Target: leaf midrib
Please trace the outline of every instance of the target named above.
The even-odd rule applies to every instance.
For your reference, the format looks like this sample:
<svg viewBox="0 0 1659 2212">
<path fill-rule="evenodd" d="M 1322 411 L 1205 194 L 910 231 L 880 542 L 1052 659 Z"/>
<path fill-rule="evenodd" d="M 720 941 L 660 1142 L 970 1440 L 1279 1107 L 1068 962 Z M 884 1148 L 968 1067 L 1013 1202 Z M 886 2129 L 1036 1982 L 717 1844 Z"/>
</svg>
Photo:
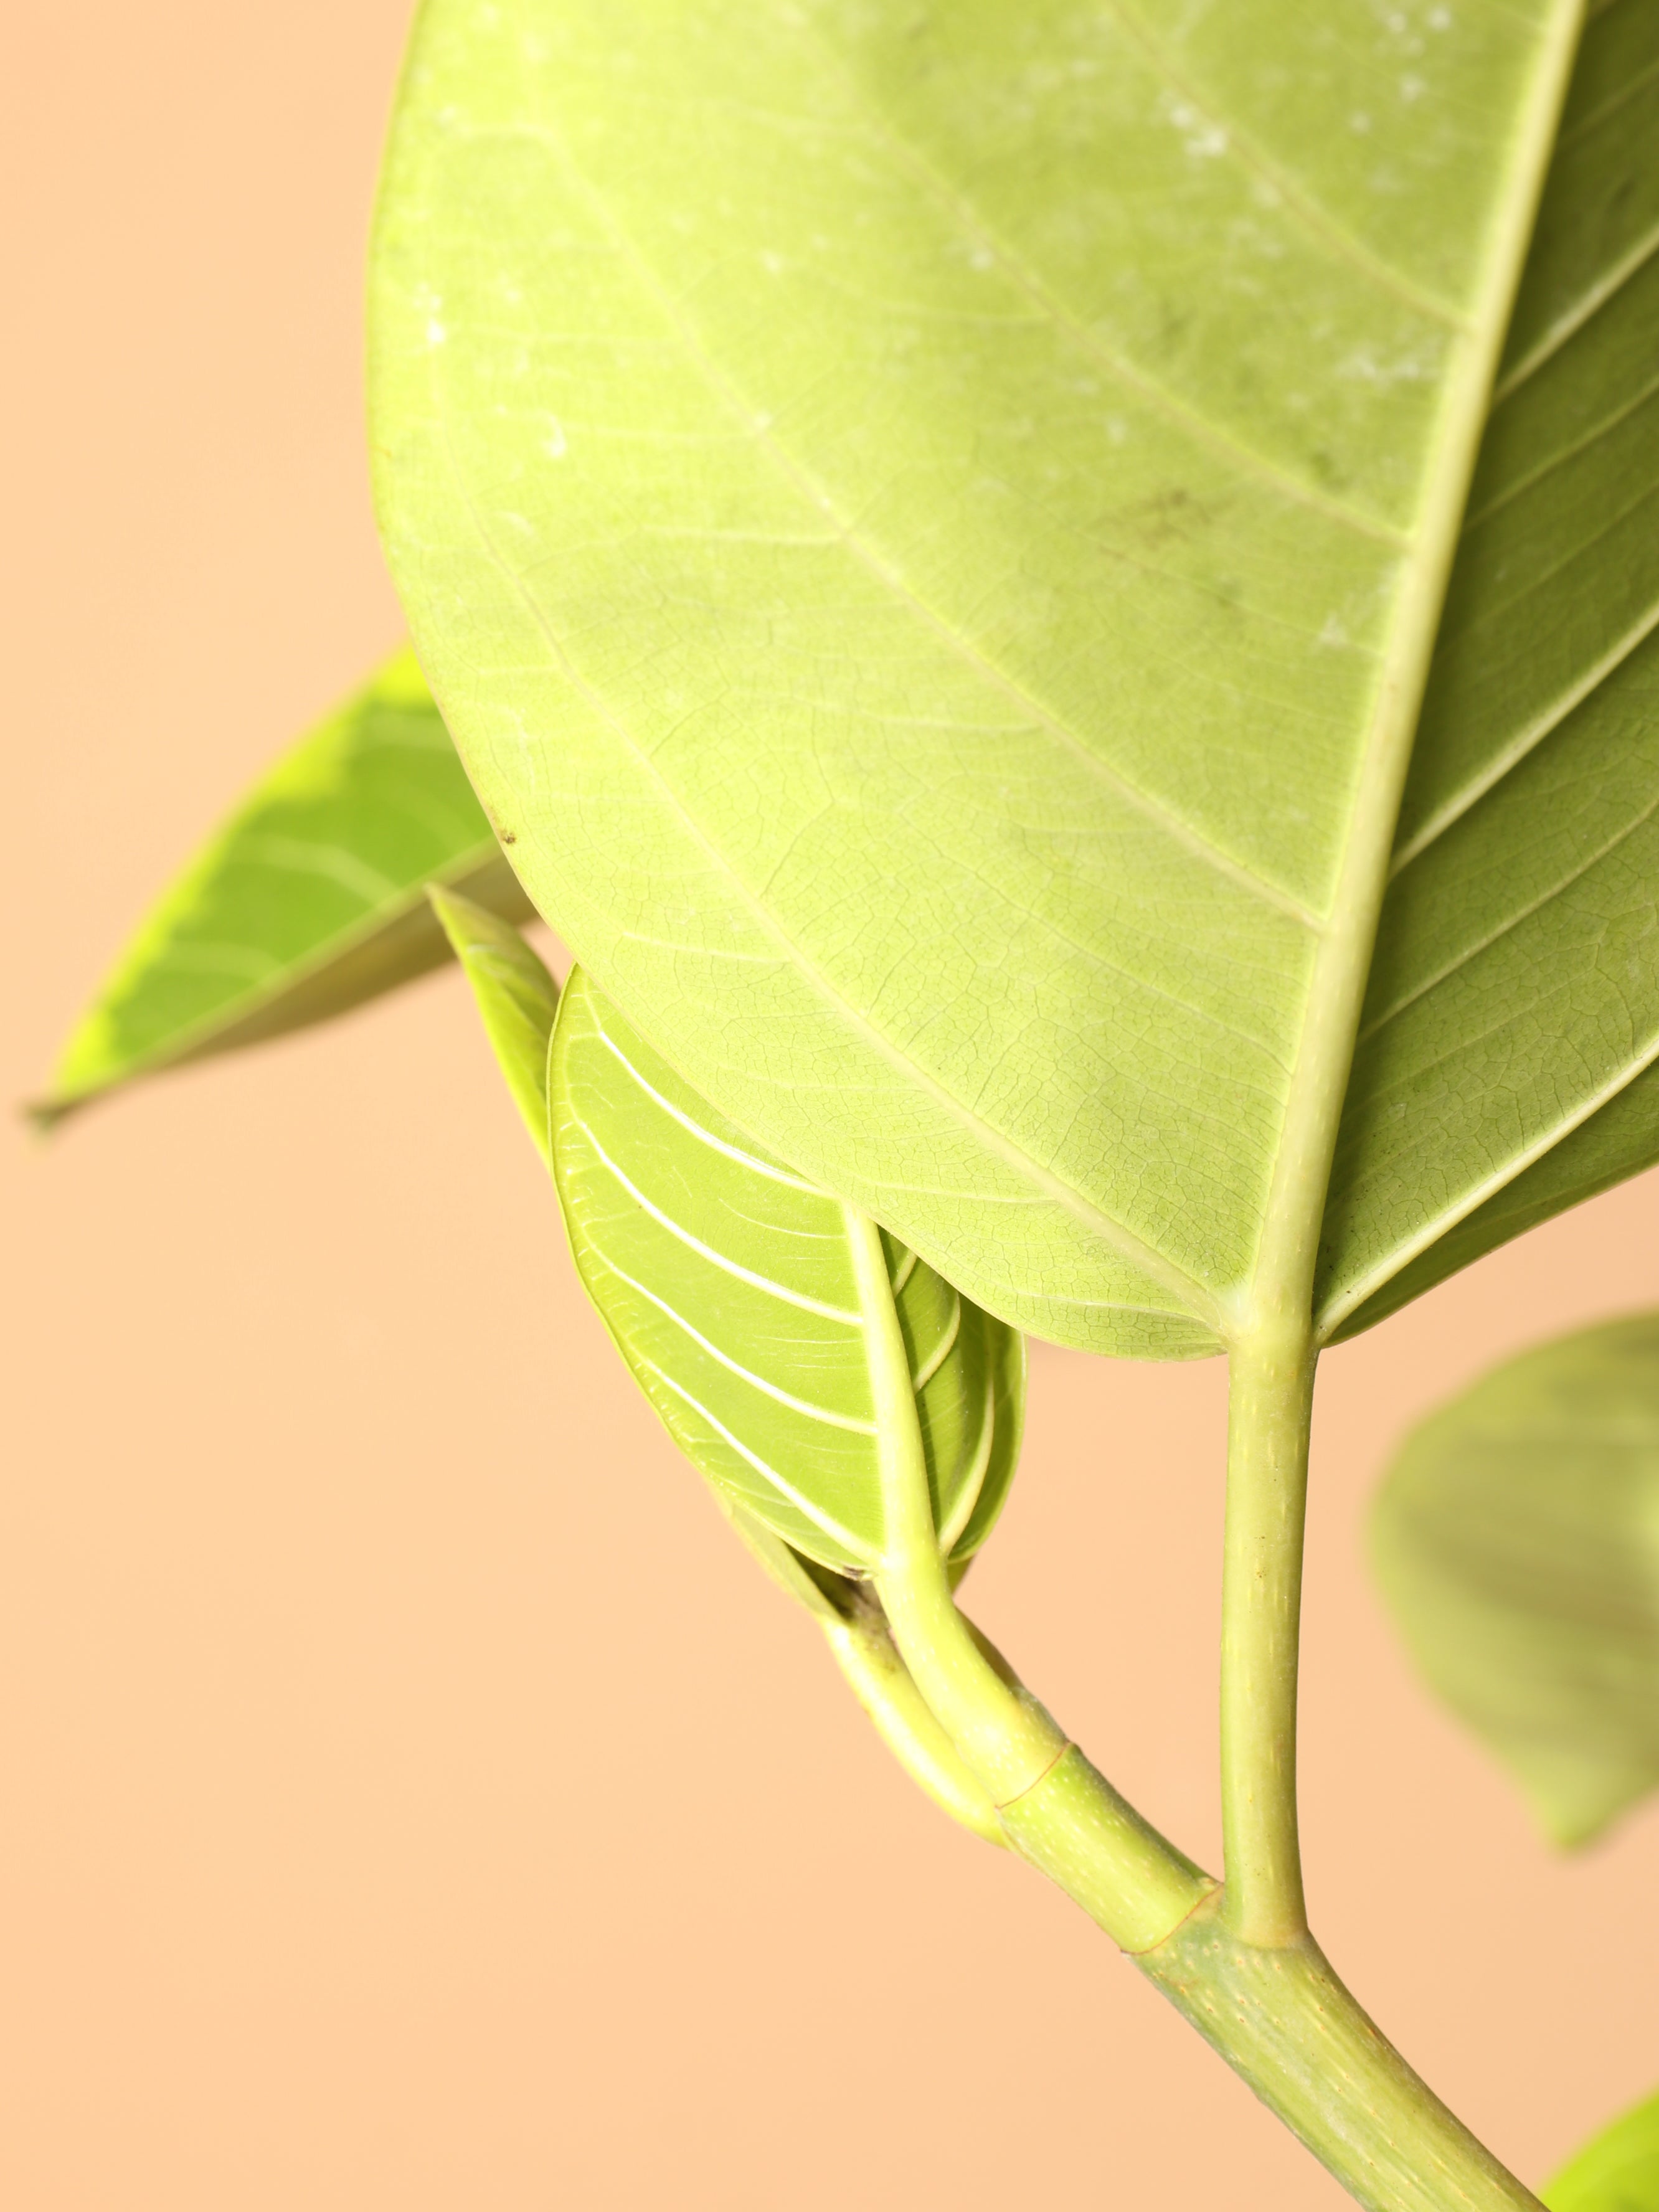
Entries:
<svg viewBox="0 0 1659 2212">
<path fill-rule="evenodd" d="M 1497 360 L 1542 184 L 1582 14 L 1575 0 L 1559 0 L 1541 28 L 1533 75 L 1513 141 L 1480 309 L 1452 338 L 1440 437 L 1426 473 L 1430 495 L 1409 550 L 1361 761 L 1332 914 L 1320 933 L 1257 1264 L 1247 1284 L 1220 1301 L 1172 1261 L 1050 1173 L 949 1092 L 842 996 L 757 902 L 625 727 L 569 662 L 535 599 L 496 547 L 450 449 L 452 477 L 489 557 L 524 604 L 571 680 L 655 783 L 685 830 L 730 883 L 751 916 L 836 1011 L 1019 1175 L 1050 1195 L 1180 1299 L 1188 1313 L 1226 1335 L 1255 1322 L 1265 1303 L 1310 1305 L 1320 1219 L 1375 936 L 1404 774 Z M 574 157 L 562 135 L 529 132 L 553 152 L 739 416 L 803 490 L 838 521 L 846 546 L 1005 689 L 1012 681 L 954 632 L 855 534 L 755 416 L 669 300 L 654 270 Z M 1012 686 L 1014 696 L 1100 769 L 1103 765 L 1069 730 Z M 1213 866 L 1232 859 L 1206 848 Z"/>
<path fill-rule="evenodd" d="M 1364 751 L 1330 922 L 1317 949 L 1256 1269 L 1231 1302 L 1237 1331 L 1279 1325 L 1285 1316 L 1312 1314 L 1320 1237 L 1335 1147 L 1370 974 L 1404 783 L 1498 362 L 1533 228 L 1582 22 L 1582 0 L 1559 0 L 1541 32 L 1528 100 L 1520 110 L 1486 273 L 1486 296 L 1451 359 L 1441 433 L 1427 468 L 1429 501 L 1397 607 L 1376 711 Z"/>
</svg>

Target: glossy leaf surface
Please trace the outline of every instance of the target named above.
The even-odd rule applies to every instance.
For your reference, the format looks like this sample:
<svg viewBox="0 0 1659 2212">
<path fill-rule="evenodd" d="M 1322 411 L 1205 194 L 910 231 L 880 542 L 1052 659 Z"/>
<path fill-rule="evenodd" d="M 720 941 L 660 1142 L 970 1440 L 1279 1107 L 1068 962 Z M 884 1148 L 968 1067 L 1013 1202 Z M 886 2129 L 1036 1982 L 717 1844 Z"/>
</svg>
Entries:
<svg viewBox="0 0 1659 2212">
<path fill-rule="evenodd" d="M 997 1312 L 1092 1349 L 1173 1356 L 1211 1351 L 1249 1292 L 1279 1160 L 1340 1097 L 1399 789 L 1488 394 L 1548 152 L 1577 13 L 1567 5 L 1163 4 L 730 5 L 677 0 L 428 0 L 396 127 L 376 248 L 374 386 L 383 523 L 411 623 L 475 775 L 517 839 L 526 882 L 600 984 L 714 1103 L 809 1176 L 876 1215 Z M 1391 1093 L 1350 1139 L 1327 1304 L 1405 1261 L 1440 1197 L 1401 1184 Z M 1372 1174 L 1371 1124 L 1396 1150 Z"/>
<path fill-rule="evenodd" d="M 500 850 L 411 653 L 403 651 L 281 761 L 163 895 L 140 927 L 66 1047 L 39 1117 L 51 1121 L 113 1086 L 188 1060 L 238 1048 L 339 1014 L 441 963 L 449 945 L 424 896 L 428 879 L 452 884 L 496 912 L 526 919 L 533 910 Z"/>
<path fill-rule="evenodd" d="M 1588 25 L 1480 459 L 1424 709 L 1328 1213 L 1322 1297 L 1328 1321 L 1362 1328 L 1500 1242 L 1659 1158 L 1659 931 L 1652 887 L 1659 877 L 1659 3 L 1613 0 Z"/>
<path fill-rule="evenodd" d="M 1659 1315 L 1646 1315 L 1585 1331 L 1534 1350 L 1495 1370 L 1417 1429 L 1403 1449 L 1378 1498 L 1374 1552 L 1382 1588 L 1415 1659 L 1431 1686 L 1517 1776 L 1541 1825 L 1560 1844 L 1583 1843 L 1659 1782 Z"/>
<path fill-rule="evenodd" d="M 843 1204 L 791 1171 L 696 1096 L 577 969 L 565 985 L 549 1061 L 555 1174 L 578 1267 L 604 1320 L 671 1434 L 728 1503 L 807 1557 L 835 1569 L 868 1572 L 886 1556 L 878 1470 L 870 1332 L 879 1324 L 860 1299 L 850 1240 L 857 1227 Z M 1023 1405 L 1024 1350 L 1018 1334 L 972 1304 L 904 1248 L 884 1239 L 927 1452 L 936 1524 L 947 1555 L 966 1559 L 988 1534 L 1012 1476 Z"/>
<path fill-rule="evenodd" d="M 1609 2125 L 1570 2161 L 1540 2194 L 1550 2212 L 1659 2212 L 1659 2099 L 1658 2095 L 1642 2103 Z"/>
<path fill-rule="evenodd" d="M 545 1164 L 551 1165 L 547 1079 L 549 1044 L 558 1002 L 558 982 L 513 925 L 460 894 L 433 887 L 428 891 L 431 905 L 473 991 L 483 1025 L 510 1093 Z"/>
</svg>

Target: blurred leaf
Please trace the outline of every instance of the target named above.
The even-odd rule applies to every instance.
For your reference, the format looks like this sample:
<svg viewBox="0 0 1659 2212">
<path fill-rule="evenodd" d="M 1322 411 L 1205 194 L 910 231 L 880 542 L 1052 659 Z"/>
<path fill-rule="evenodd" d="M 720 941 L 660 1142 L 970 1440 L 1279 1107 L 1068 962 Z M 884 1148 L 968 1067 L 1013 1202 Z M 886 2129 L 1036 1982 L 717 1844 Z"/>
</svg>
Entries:
<svg viewBox="0 0 1659 2212">
<path fill-rule="evenodd" d="M 1628 2112 L 1600 2133 L 1557 2174 L 1540 2194 L 1551 2212 L 1659 2212 L 1659 2096 L 1655 2096 Z"/>
<path fill-rule="evenodd" d="M 882 1561 L 885 1542 L 867 1333 L 878 1321 L 860 1306 L 850 1240 L 862 1224 L 842 1205 L 778 1162 L 697 1096 L 575 969 L 566 985 L 554 1031 L 550 1073 L 556 1177 L 580 1272 L 612 1335 L 673 1437 L 738 1514 L 757 1521 L 796 1552 L 831 1569 L 865 1573 Z M 884 1238 L 889 1274 L 911 1366 L 942 1548 L 966 1559 L 988 1534 L 1012 1477 L 1023 1403 L 1024 1353 L 1020 1337 L 963 1298 L 906 1249 Z"/>
<path fill-rule="evenodd" d="M 1659 1313 L 1598 1326 L 1531 1351 L 1496 1370 L 1423 1423 L 1406 1442 L 1376 1500 L 1373 1554 L 1384 1595 L 1419 1666 L 1437 1692 L 1516 1773 L 1545 1830 L 1563 1845 L 1584 1843 L 1659 1782 Z"/>
<path fill-rule="evenodd" d="M 483 1024 L 512 1096 L 545 1164 L 551 1162 L 547 1083 L 548 1048 L 558 1001 L 558 983 L 513 925 L 457 892 L 433 886 L 428 890 L 431 904 L 473 990 Z"/>
<path fill-rule="evenodd" d="M 185 1062 L 238 1048 L 336 1016 L 441 963 L 450 949 L 424 893 L 429 879 L 453 886 L 495 913 L 527 920 L 534 911 L 501 851 L 410 652 L 404 651 L 283 757 L 162 896 L 139 928 L 65 1048 L 48 1096 L 32 1110 L 47 1125 L 116 1085 Z"/>
</svg>

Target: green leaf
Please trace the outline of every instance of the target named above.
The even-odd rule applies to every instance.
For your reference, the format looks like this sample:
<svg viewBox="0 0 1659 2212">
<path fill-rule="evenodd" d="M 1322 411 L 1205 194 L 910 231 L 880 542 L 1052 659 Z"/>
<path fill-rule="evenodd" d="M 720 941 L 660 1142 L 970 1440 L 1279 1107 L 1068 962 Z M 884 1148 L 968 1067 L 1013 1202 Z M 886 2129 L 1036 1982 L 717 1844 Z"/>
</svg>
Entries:
<svg viewBox="0 0 1659 2212">
<path fill-rule="evenodd" d="M 588 1234 L 594 1198 L 613 1203 L 585 1123 L 573 1140 L 579 1158 L 560 1179 L 577 1256 L 602 1312 L 648 1395 L 702 1471 L 734 1532 L 774 1583 L 817 1620 L 842 1673 L 899 1764 L 953 1818 L 997 1846 L 1006 1844 L 995 1808 L 908 1674 L 873 1589 L 793 1546 L 775 1530 L 776 1498 L 762 1513 L 752 1510 L 754 1467 L 746 1463 L 734 1482 L 726 1437 L 710 1452 L 711 1433 L 675 1392 L 672 1377 L 696 1376 L 696 1352 L 719 1338 L 729 1352 L 733 1338 L 729 1282 L 717 1279 L 712 1310 L 696 1309 L 701 1329 L 664 1330 L 660 1295 L 646 1334 L 639 1330 L 641 1285 L 618 1300 L 619 1281 L 594 1237 Z M 938 1367 L 919 1392 L 918 1408 L 930 1449 L 936 1498 L 952 1510 L 958 1533 L 951 1580 L 960 1580 L 1006 1494 L 1017 1450 L 1024 1370 L 1018 1337 L 954 1301 L 952 1333 L 932 1344 Z M 512 1093 L 544 1158 L 550 1158 L 549 1046 L 559 996 L 553 978 L 514 928 L 460 897 L 433 889 L 430 898 L 474 990 L 487 1033 Z M 729 1174 L 739 1136 L 658 1066 L 656 1091 L 616 1084 L 616 1070 L 604 1064 L 597 1102 L 592 1078 L 578 1085 L 589 1106 L 597 1104 L 611 1154 L 642 1176 L 659 1172 L 663 1104 L 672 1098 L 684 1132 L 720 1146 L 727 1202 L 743 1188 Z M 779 1415 L 801 1405 L 793 1394 L 775 1395 L 799 1351 L 810 1374 L 823 1364 L 805 1339 L 775 1357 L 769 1402 L 726 1407 L 751 1439 L 787 1454 L 799 1443 L 802 1424 Z M 695 1299 L 701 1285 L 682 1245 L 647 1231 L 644 1262 L 657 1291 Z M 909 1348 L 938 1316 L 938 1280 L 915 1266 L 899 1301 Z M 987 1357 L 995 1366 L 984 1401 L 984 1451 L 971 1459 L 963 1453 L 963 1388 L 975 1388 Z M 614 1043 L 629 1033 L 578 975 L 572 988 L 586 997 L 591 1036 L 603 1019 Z M 687 1172 L 706 1176 L 706 1163 L 693 1152 Z M 816 1211 L 841 1218 L 842 1209 L 821 1198 Z M 754 1155 L 759 1182 L 776 1165 Z M 754 1242 L 755 1219 L 744 1219 L 744 1249 Z M 628 1039 L 640 1062 L 651 1060 L 641 1040 Z"/>
<path fill-rule="evenodd" d="M 1601 2132 L 1552 2179 L 1540 2196 L 1552 2212 L 1659 2212 L 1659 2095 L 1632 2109 Z"/>
<path fill-rule="evenodd" d="M 670 1386 L 666 1413 L 671 1432 L 688 1445 L 735 1533 L 776 1586 L 815 1618 L 840 1668 L 888 1747 L 919 1786 L 957 1820 L 998 1847 L 1007 1843 L 994 1807 L 908 1674 L 873 1589 L 791 1546 L 751 1504 L 753 1468 L 732 1481 L 729 1450 L 717 1448 Z M 945 1354 L 917 1398 L 935 1469 L 941 1448 L 959 1452 L 942 1480 L 934 1474 L 935 1497 L 953 1504 L 959 1536 L 951 1577 L 957 1582 L 993 1521 L 1012 1474 L 1017 1447 L 1023 1370 L 1017 1337 L 954 1302 L 955 1337 L 933 1347 Z M 513 927 L 458 896 L 433 888 L 432 904 L 472 986 L 487 1033 L 514 1097 L 544 1159 L 551 1159 L 547 1070 L 559 991 L 545 967 Z M 574 1171 L 573 1243 L 602 1311 L 653 1403 L 665 1409 L 664 1376 L 696 1366 L 685 1354 L 714 1340 L 699 1332 L 657 1331 L 648 1343 L 637 1328 L 639 1293 L 617 1302 L 617 1278 L 580 1224 L 589 1221 L 596 1181 L 590 1128 L 575 1139 L 584 1157 Z M 718 1157 L 730 1166 L 736 1133 L 681 1086 L 649 1094 L 625 1086 L 599 1102 L 612 1151 L 641 1174 L 657 1167 L 663 1102 L 672 1095 L 696 1109 L 683 1126 L 725 1147 Z M 977 1377 L 971 1349 L 975 1328 L 1000 1369 L 985 1399 L 985 1452 L 975 1462 L 960 1456 L 961 1386 Z M 696 1297 L 699 1285 L 681 1247 L 647 1235 L 647 1261 L 667 1262 L 656 1289 Z M 755 1424 L 752 1407 L 736 1410 L 750 1436 L 787 1453 L 798 1440 L 799 1424 L 779 1419 L 775 1395 Z M 937 1317 L 926 1304 L 928 1271 L 915 1268 L 899 1302 L 910 1336 Z M 697 1312 L 703 1327 L 731 1346 L 729 1285 L 720 1280 L 714 1310 Z M 789 1377 L 791 1350 L 776 1359 L 773 1383 Z M 589 986 L 589 1021 L 607 1018 Z M 614 1041 L 628 1034 L 611 1009 L 608 1030 Z M 641 1060 L 649 1059 L 641 1040 L 629 1040 Z M 690 1175 L 706 1171 L 694 1155 Z M 647 1158 L 633 1158 L 643 1139 Z M 842 1212 L 825 1199 L 818 1210 Z"/>
<path fill-rule="evenodd" d="M 871 1334 L 884 1322 L 860 1299 L 852 1243 L 866 1226 L 846 1206 L 791 1171 L 697 1096 L 577 969 L 562 993 L 549 1065 L 556 1179 L 579 1270 L 608 1328 L 671 1434 L 740 1520 L 756 1520 L 794 1551 L 836 1571 L 867 1575 L 888 1555 L 878 1465 Z M 937 1527 L 947 1557 L 966 1560 L 988 1534 L 1012 1477 L 1023 1406 L 1024 1351 L 1018 1334 L 980 1310 L 904 1247 L 884 1238 L 889 1279 L 911 1366 Z"/>
<path fill-rule="evenodd" d="M 473 991 L 487 1035 L 516 1105 L 545 1164 L 551 1164 L 547 1071 L 550 1040 L 558 1003 L 558 984 L 540 958 L 511 924 L 459 893 L 430 886 L 427 896 Z"/>
<path fill-rule="evenodd" d="M 1378 1497 L 1373 1550 L 1381 1586 L 1415 1660 L 1432 1687 L 1516 1774 L 1546 1832 L 1563 1845 L 1583 1843 L 1659 1783 L 1659 1313 L 1602 1325 L 1539 1347 L 1498 1368 L 1424 1423 L 1407 1441 Z"/>
<path fill-rule="evenodd" d="M 1423 714 L 1328 1212 L 1322 1297 L 1326 1325 L 1351 1334 L 1510 1236 L 1659 1158 L 1659 928 L 1651 888 L 1659 872 L 1659 6 L 1652 0 L 1614 0 L 1588 25 L 1483 446 Z"/>
<path fill-rule="evenodd" d="M 258 785 L 152 908 L 65 1047 L 49 1094 L 33 1111 L 48 1124 L 118 1085 L 191 1060 L 252 1044 L 343 1012 L 441 963 L 449 947 L 423 890 L 428 879 L 453 885 L 496 913 L 526 919 L 533 913 L 476 799 L 411 653 L 403 651 L 293 749 Z"/>
<path fill-rule="evenodd" d="M 508 1090 L 545 1164 L 553 1165 L 549 1087 L 550 1047 L 559 999 L 557 981 L 515 927 L 455 893 L 431 887 L 428 896 L 474 994 L 483 1026 Z M 845 1620 L 854 1596 L 852 1584 L 802 1559 L 721 1487 L 714 1495 L 739 1538 L 779 1587 L 823 1621 Z"/>
<path fill-rule="evenodd" d="M 1049 1337 L 1117 1353 L 1196 1355 L 1244 1324 L 1265 1282 L 1310 1296 L 1313 1231 L 1364 993 L 1398 801 L 1464 501 L 1578 24 L 1569 3 L 1240 0 L 1227 7 L 925 0 L 896 10 L 836 0 L 733 8 L 722 0 L 428 0 L 403 88 L 375 246 L 373 386 L 385 537 L 422 657 L 482 791 L 515 833 L 526 880 L 609 996 L 712 1103 L 805 1176 L 881 1220 L 985 1305 Z M 1346 1146 L 1322 1297 L 1333 1326 L 1480 1197 L 1466 1165 L 1507 1107 L 1523 1130 L 1498 1171 L 1515 1172 L 1618 1073 L 1607 1052 L 1552 1123 L 1540 1075 L 1514 1100 L 1495 1051 L 1465 1071 L 1478 1096 L 1440 1153 L 1423 1063 L 1403 1152 L 1387 1068 L 1375 1055 Z M 1519 975 L 1511 1018 L 1547 1067 L 1578 1051 L 1583 1026 L 1546 977 Z M 1465 622 L 1506 695 L 1512 637 Z M 1288 1251 L 1268 1248 L 1276 1182 L 1297 1211 Z M 1644 940 L 1608 951 L 1654 974 Z"/>
</svg>

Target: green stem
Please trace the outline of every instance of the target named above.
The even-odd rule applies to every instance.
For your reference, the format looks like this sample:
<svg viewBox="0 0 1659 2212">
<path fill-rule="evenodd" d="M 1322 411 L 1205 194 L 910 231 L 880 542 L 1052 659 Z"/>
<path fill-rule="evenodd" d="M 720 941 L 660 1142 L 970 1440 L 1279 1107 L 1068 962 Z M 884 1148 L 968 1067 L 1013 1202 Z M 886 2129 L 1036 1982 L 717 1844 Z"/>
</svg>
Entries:
<svg viewBox="0 0 1659 2212">
<path fill-rule="evenodd" d="M 872 1603 L 848 1618 L 823 1618 L 820 1624 L 834 1657 L 863 1709 L 898 1763 L 924 1792 L 951 1818 L 995 1846 L 1006 1848 L 1009 1842 L 989 1795 L 970 1771 L 915 1685 L 878 1610 Z"/>
<path fill-rule="evenodd" d="M 1334 1974 L 1310 1936 L 1270 1949 L 1241 1941 L 1227 1927 L 1224 1910 L 1207 1900 L 1170 1938 L 1136 1963 L 1368 2212 L 1541 2212 L 1535 2197 L 1508 2172 L 1432 2093 L 1372 2023 Z"/>
<path fill-rule="evenodd" d="M 1232 1352 L 1221 1641 L 1221 1785 L 1228 1926 L 1244 1942 L 1272 1948 L 1295 1943 L 1307 1933 L 1297 1811 L 1297 1706 L 1300 1610 L 1310 1412 L 1316 1353 L 1307 1326 L 1279 1326 L 1242 1340 Z"/>
<path fill-rule="evenodd" d="M 1166 1936 L 1206 1892 L 1206 1878 L 1141 1819 L 1074 1749 L 1043 1707 L 1015 1681 L 957 1607 L 937 1530 L 914 1389 L 878 1228 L 848 1208 L 848 1227 L 870 1351 L 884 1524 L 884 1561 L 875 1583 L 896 1645 L 913 1682 L 966 1766 L 996 1808 L 1004 1830 L 1017 1849 L 1045 1864 L 1127 1948 L 1142 1948 Z"/>
<path fill-rule="evenodd" d="M 875 1581 L 902 1669 L 995 1810 L 1008 1842 L 1076 1901 L 1115 1941 L 1369 2212 L 1540 2212 L 1535 2199 L 1456 2121 L 1376 2028 L 1336 1978 L 1305 1929 L 1297 1834 L 1295 1781 L 1297 1640 L 1310 1412 L 1316 1354 L 1309 1327 L 1258 1327 L 1235 1348 L 1224 1640 L 1224 1765 L 1230 1895 L 1143 1820 L 1010 1675 L 957 1608 L 938 1536 L 915 1395 L 878 1229 L 849 1209 L 848 1219 L 870 1356 L 885 1526 L 883 1566 Z"/>
<path fill-rule="evenodd" d="M 1294 1727 L 1303 1516 L 1315 1352 L 1308 1328 L 1257 1328 L 1236 1349 L 1225 1594 L 1224 1713 L 1229 1895 L 1148 1825 L 1007 1674 L 957 1608 L 937 1534 L 915 1397 L 878 1230 L 848 1211 L 878 1422 L 886 1539 L 877 1587 L 902 1667 L 878 1684 L 884 1700 L 895 1682 L 913 1685 L 1018 1852 L 1062 1888 L 1109 1934 L 1370 2212 L 1540 2212 L 1536 2202 L 1449 2113 L 1364 2015 L 1305 1932 L 1297 1836 Z M 900 1755 L 933 1739 L 904 1723 Z M 953 1778 L 948 1790 L 977 1814 L 981 1800 Z"/>
<path fill-rule="evenodd" d="M 1066 1741 L 1042 1706 L 1001 1679 L 957 1610 L 939 1540 L 911 1375 L 878 1230 L 874 1222 L 848 1208 L 848 1236 L 870 1352 L 884 1525 L 884 1565 L 875 1582 L 895 1642 L 924 1698 L 972 1771 L 998 1804 L 1028 1790 L 1060 1758 Z"/>
</svg>

